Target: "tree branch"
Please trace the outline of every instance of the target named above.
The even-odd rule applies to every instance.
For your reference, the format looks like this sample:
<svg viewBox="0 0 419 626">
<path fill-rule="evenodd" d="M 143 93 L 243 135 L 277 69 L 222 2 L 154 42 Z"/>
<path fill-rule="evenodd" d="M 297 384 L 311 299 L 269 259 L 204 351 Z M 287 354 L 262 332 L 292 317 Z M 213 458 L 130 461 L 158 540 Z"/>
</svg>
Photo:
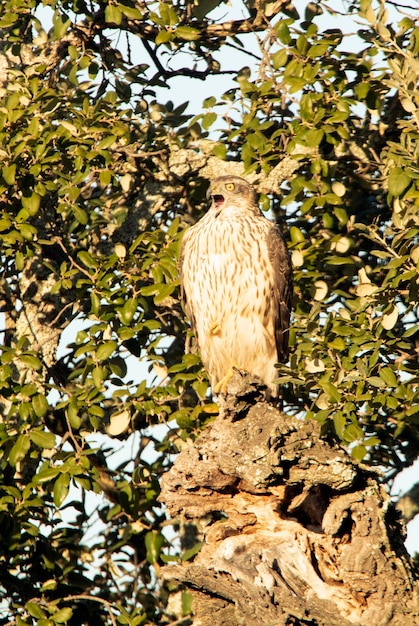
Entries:
<svg viewBox="0 0 419 626">
<path fill-rule="evenodd" d="M 419 615 L 419 606 L 414 595 L 409 559 L 402 541 L 404 531 L 387 495 L 381 487 L 376 473 L 352 460 L 345 450 L 320 438 L 319 424 L 287 417 L 263 400 L 262 388 L 254 378 L 237 374 L 233 380 L 216 422 L 189 448 L 181 452 L 173 467 L 163 478 L 161 498 L 172 516 L 180 515 L 187 521 L 205 525 L 203 547 L 194 562 L 164 569 L 164 576 L 190 588 L 194 596 L 193 612 L 203 626 L 219 623 L 234 625 L 256 623 L 274 623 L 278 626 L 293 623 L 338 626 L 352 624 L 401 625 Z"/>
</svg>

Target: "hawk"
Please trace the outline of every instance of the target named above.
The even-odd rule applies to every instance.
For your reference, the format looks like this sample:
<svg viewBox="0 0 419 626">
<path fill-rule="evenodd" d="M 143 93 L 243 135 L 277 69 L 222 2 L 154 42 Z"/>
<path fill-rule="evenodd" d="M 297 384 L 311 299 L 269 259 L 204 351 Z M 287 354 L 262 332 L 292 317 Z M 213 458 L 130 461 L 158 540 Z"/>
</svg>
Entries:
<svg viewBox="0 0 419 626">
<path fill-rule="evenodd" d="M 275 364 L 286 359 L 288 351 L 288 337 L 292 292 L 292 274 L 289 254 L 281 233 L 277 226 L 264 216 L 259 207 L 255 190 L 245 179 L 235 176 L 223 176 L 212 181 L 208 193 L 212 200 L 211 207 L 204 217 L 186 231 L 182 243 L 180 261 L 181 288 L 185 311 L 195 334 L 202 362 L 208 374 L 214 393 L 224 393 L 235 368 L 246 371 L 261 378 L 274 396 L 278 396 L 278 386 L 272 382 L 277 375 Z"/>
</svg>

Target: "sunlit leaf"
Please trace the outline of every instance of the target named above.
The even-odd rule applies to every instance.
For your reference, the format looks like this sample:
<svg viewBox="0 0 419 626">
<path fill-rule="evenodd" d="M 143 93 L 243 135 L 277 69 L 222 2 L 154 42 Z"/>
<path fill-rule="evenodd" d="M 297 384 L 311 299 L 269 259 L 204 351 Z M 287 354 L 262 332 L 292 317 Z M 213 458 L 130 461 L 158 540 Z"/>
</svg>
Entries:
<svg viewBox="0 0 419 626">
<path fill-rule="evenodd" d="M 22 354 L 18 357 L 24 364 L 33 369 L 38 371 L 42 368 L 42 364 L 40 360 L 37 356 L 29 354 Z"/>
<path fill-rule="evenodd" d="M 56 437 L 53 433 L 49 432 L 36 430 L 32 430 L 29 434 L 31 441 L 36 445 L 43 449 L 51 449 L 55 447 L 56 443 Z"/>
<path fill-rule="evenodd" d="M 68 495 L 70 483 L 70 476 L 66 473 L 61 473 L 57 479 L 54 483 L 54 487 L 53 491 L 54 495 L 54 502 L 57 507 L 60 507 Z"/>
<path fill-rule="evenodd" d="M 25 605 L 25 608 L 32 617 L 39 619 L 44 619 L 48 616 L 47 615 L 43 609 L 37 603 L 28 601 Z"/>
<path fill-rule="evenodd" d="M 108 434 L 112 436 L 117 436 L 127 431 L 131 421 L 131 416 L 128 410 L 123 411 L 112 415 L 110 419 L 110 423 L 107 429 Z"/>
<path fill-rule="evenodd" d="M 99 346 L 96 352 L 96 357 L 99 361 L 103 361 L 107 360 L 116 349 L 117 347 L 117 342 L 115 341 L 109 341 L 104 343 Z"/>
<path fill-rule="evenodd" d="M 105 10 L 105 18 L 106 22 L 111 23 L 118 25 L 121 23 L 122 19 L 122 13 L 118 5 L 114 4 L 107 4 Z"/>
<path fill-rule="evenodd" d="M 175 33 L 176 37 L 188 41 L 193 41 L 199 39 L 201 33 L 199 29 L 187 26 L 177 26 Z"/>
<path fill-rule="evenodd" d="M 38 417 L 43 417 L 47 411 L 48 409 L 48 402 L 44 394 L 38 393 L 40 394 L 35 395 L 32 400 L 33 407 L 35 412 Z"/>
<path fill-rule="evenodd" d="M 390 172 L 388 179 L 388 186 L 389 192 L 393 195 L 397 197 L 401 196 L 410 185 L 411 183 L 411 179 L 409 175 L 399 167 L 394 167 Z"/>
<path fill-rule="evenodd" d="M 398 382 L 395 374 L 393 370 L 389 367 L 385 367 L 381 369 L 380 370 L 379 375 L 380 377 L 388 387 L 397 387 Z"/>
<path fill-rule="evenodd" d="M 16 169 L 16 164 L 12 164 L 9 166 L 3 166 L 2 169 L 2 174 L 3 178 L 8 185 L 13 185 L 15 181 Z"/>
<path fill-rule="evenodd" d="M 16 467 L 17 463 L 23 460 L 27 454 L 30 448 L 30 438 L 28 434 L 19 435 L 15 443 L 10 450 L 9 459 L 8 459 L 11 466 Z"/>
<path fill-rule="evenodd" d="M 73 610 L 69 607 L 64 607 L 58 611 L 53 614 L 53 620 L 55 623 L 64 624 L 68 623 L 68 622 L 71 618 L 73 614 Z"/>
<path fill-rule="evenodd" d="M 387 312 L 382 316 L 381 321 L 382 326 L 387 330 L 391 330 L 396 324 L 398 319 L 398 311 L 397 306 L 393 305 L 389 312 Z"/>
</svg>

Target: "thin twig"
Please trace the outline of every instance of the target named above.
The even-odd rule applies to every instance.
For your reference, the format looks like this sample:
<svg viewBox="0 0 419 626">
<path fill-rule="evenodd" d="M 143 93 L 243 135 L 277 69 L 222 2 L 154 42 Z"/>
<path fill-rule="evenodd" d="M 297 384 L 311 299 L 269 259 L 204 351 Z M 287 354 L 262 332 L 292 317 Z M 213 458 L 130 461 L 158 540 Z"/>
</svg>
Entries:
<svg viewBox="0 0 419 626">
<path fill-rule="evenodd" d="M 107 609 L 109 613 L 110 618 L 112 622 L 113 626 L 117 626 L 117 622 L 111 610 L 112 606 L 112 603 L 102 598 L 85 594 L 79 594 L 75 595 L 71 595 L 64 598 L 65 601 L 74 600 L 87 600 L 97 602 L 103 604 Z"/>
</svg>

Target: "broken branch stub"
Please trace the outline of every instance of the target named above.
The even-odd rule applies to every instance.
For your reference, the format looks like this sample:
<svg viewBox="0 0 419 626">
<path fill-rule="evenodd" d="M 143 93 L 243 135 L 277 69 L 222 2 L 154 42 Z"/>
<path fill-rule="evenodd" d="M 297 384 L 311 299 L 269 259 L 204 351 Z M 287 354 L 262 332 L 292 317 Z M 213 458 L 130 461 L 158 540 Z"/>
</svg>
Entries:
<svg viewBox="0 0 419 626">
<path fill-rule="evenodd" d="M 161 498 L 171 515 L 202 529 L 203 546 L 193 562 L 165 567 L 163 576 L 184 586 L 193 592 L 194 625 L 286 624 L 347 625 L 351 624 L 398 625 L 419 623 L 419 611 L 409 559 L 403 544 L 403 528 L 376 473 L 354 461 L 343 448 L 321 438 L 318 424 L 288 417 L 263 400 L 263 386 L 253 377 L 237 372 L 230 385 L 227 396 L 221 403 L 219 417 L 191 447 L 182 451 L 170 471 L 163 477 Z"/>
</svg>

